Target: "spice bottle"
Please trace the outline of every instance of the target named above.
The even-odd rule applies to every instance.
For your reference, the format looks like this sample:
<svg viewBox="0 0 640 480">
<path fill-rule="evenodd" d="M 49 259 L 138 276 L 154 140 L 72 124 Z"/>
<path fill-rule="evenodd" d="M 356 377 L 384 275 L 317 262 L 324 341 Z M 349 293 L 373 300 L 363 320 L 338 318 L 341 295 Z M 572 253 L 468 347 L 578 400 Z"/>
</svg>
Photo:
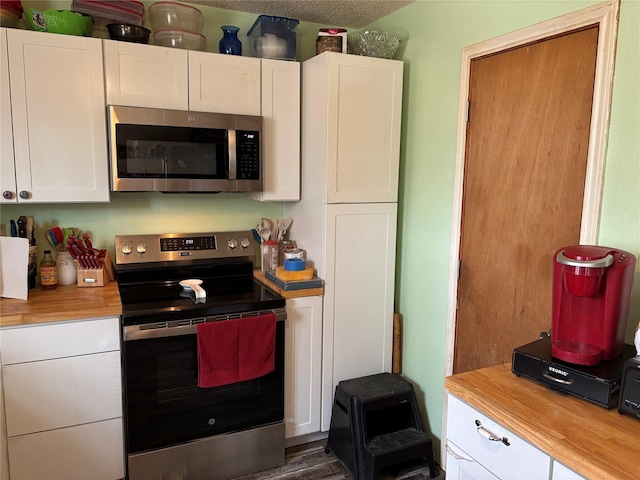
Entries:
<svg viewBox="0 0 640 480">
<path fill-rule="evenodd" d="M 40 272 L 40 281 L 42 289 L 55 289 L 58 283 L 57 280 L 57 268 L 56 263 L 51 254 L 51 250 L 44 250 L 44 256 L 41 261 L 39 270 Z"/>
</svg>

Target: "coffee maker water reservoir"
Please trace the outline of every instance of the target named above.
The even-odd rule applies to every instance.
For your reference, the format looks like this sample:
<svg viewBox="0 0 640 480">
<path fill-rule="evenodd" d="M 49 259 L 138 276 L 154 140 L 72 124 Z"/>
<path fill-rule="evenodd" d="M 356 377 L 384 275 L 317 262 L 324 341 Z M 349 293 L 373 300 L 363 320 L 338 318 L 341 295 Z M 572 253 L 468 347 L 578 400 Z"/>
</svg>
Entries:
<svg viewBox="0 0 640 480">
<path fill-rule="evenodd" d="M 610 360 L 616 358 L 622 351 L 630 302 L 636 258 L 632 253 L 602 246 L 574 245 L 562 248 L 556 252 L 554 259 L 553 296 L 552 310 L 551 355 L 555 358 L 569 363 L 589 366 L 598 364 L 601 360 Z"/>
</svg>

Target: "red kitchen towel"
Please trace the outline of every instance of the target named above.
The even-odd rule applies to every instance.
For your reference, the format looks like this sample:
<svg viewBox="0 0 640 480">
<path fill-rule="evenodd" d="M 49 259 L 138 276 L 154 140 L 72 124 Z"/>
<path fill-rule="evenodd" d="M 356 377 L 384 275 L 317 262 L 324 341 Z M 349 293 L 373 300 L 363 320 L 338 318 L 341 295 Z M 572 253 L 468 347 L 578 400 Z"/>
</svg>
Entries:
<svg viewBox="0 0 640 480">
<path fill-rule="evenodd" d="M 223 321 L 210 322 L 197 325 L 198 383 L 198 387 L 205 388 L 219 386 L 237 382 L 239 369 L 239 328 L 240 320 L 227 320 Z"/>
<path fill-rule="evenodd" d="M 240 320 L 239 335 L 239 372 L 238 377 L 239 381 L 244 381 L 260 377 L 274 371 L 275 367 L 274 355 L 275 351 L 276 323 L 276 315 L 273 313 L 268 314 L 244 318 Z"/>
</svg>

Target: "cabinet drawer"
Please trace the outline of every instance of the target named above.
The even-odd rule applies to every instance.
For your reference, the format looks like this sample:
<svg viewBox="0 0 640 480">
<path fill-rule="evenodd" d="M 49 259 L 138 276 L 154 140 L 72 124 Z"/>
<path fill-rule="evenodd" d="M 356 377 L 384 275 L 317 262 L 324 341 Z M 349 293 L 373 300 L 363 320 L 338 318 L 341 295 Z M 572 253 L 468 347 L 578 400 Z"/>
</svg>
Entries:
<svg viewBox="0 0 640 480">
<path fill-rule="evenodd" d="M 551 480 L 584 480 L 584 477 L 575 472 L 557 461 L 553 460 Z"/>
<path fill-rule="evenodd" d="M 107 352 L 102 354 L 89 355 L 11 365 L 3 367 L 3 379 L 7 433 L 9 437 L 98 421 L 122 416 L 121 373 L 119 352 Z"/>
<path fill-rule="evenodd" d="M 3 329 L 0 338 L 0 350 L 2 354 L 2 364 L 6 365 L 102 352 L 119 350 L 119 318 L 108 318 L 104 319 L 41 325 Z"/>
<path fill-rule="evenodd" d="M 447 439 L 446 448 L 446 475 L 448 480 L 499 480 L 475 460 L 468 455 L 452 442 Z"/>
<path fill-rule="evenodd" d="M 527 472 L 528 478 L 549 478 L 551 458 L 519 437 L 471 407 L 452 395 L 448 395 L 447 420 L 447 440 L 454 443 L 498 478 L 507 479 L 521 477 L 522 472 Z M 506 440 L 508 445 L 502 441 L 488 439 L 491 434 L 493 438 Z"/>
<path fill-rule="evenodd" d="M 77 480 L 112 480 L 124 478 L 124 455 L 122 418 L 34 434 L 16 437 L 8 439 L 9 461 L 11 480 L 49 480 L 54 479 Z"/>
</svg>

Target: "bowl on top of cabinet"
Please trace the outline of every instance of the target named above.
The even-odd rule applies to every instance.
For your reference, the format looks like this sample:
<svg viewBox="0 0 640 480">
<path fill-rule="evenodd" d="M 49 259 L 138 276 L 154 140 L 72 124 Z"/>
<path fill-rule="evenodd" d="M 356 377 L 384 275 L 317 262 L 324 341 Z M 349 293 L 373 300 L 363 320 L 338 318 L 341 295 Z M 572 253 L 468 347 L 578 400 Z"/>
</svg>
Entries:
<svg viewBox="0 0 640 480">
<path fill-rule="evenodd" d="M 192 6 L 175 2 L 155 2 L 149 7 L 148 12 L 152 28 L 154 31 L 166 29 L 180 30 L 184 30 L 192 32 L 200 32 L 202 25 L 202 14 L 200 10 Z"/>
<path fill-rule="evenodd" d="M 205 50 L 206 44 L 206 37 L 200 33 L 183 30 L 162 29 L 154 32 L 154 42 L 156 45 L 179 48 L 190 50 Z"/>
<path fill-rule="evenodd" d="M 41 11 L 29 7 L 25 15 L 27 21 L 33 30 L 38 31 L 71 35 L 86 36 L 90 36 L 93 28 L 93 20 L 91 16 L 69 10 L 56 10 L 52 9 Z"/>
<path fill-rule="evenodd" d="M 111 23 L 106 25 L 110 38 L 113 40 L 124 41 L 144 44 L 148 43 L 151 31 L 148 29 L 141 26 L 123 23 Z"/>
</svg>

